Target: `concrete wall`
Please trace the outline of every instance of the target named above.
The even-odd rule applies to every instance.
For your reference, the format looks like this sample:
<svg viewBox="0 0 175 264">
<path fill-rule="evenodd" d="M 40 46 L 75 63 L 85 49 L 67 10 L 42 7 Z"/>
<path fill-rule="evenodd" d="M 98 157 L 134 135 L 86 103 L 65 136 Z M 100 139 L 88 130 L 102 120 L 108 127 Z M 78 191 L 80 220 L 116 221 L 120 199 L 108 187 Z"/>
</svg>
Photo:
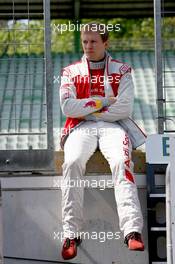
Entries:
<svg viewBox="0 0 175 264">
<path fill-rule="evenodd" d="M 61 216 L 61 191 L 56 181 L 62 177 L 47 176 L 37 177 L 34 175 L 17 175 L 13 177 L 5 177 L 5 174 L 1 179 L 3 190 L 2 194 L 3 204 L 4 247 L 4 256 L 37 260 L 41 260 L 41 262 L 31 261 L 22 261 L 5 258 L 5 264 L 29 264 L 43 263 L 42 260 L 49 261 L 44 263 L 50 263 L 49 260 L 58 263 L 64 263 L 60 253 L 62 244 L 57 233 L 62 231 Z M 147 237 L 147 217 L 146 200 L 145 175 L 136 175 L 138 186 L 139 196 L 145 221 L 143 233 L 146 249 L 144 252 L 132 252 L 127 249 L 123 243 L 123 237 L 121 233 L 119 239 L 115 239 L 117 235 L 114 235 L 114 239 L 106 239 L 103 243 L 104 237 L 104 232 L 107 237 L 107 232 L 119 232 L 117 212 L 114 197 L 113 188 L 105 188 L 103 191 L 98 188 L 88 188 L 85 190 L 84 209 L 84 231 L 89 232 L 90 239 L 85 239 L 79 249 L 78 256 L 73 260 L 66 263 L 89 264 L 148 264 Z M 111 178 L 109 176 L 102 175 L 98 176 L 98 180 Z M 92 180 L 96 176 L 88 176 L 84 177 Z M 96 232 L 98 239 L 94 239 L 93 233 Z"/>
</svg>

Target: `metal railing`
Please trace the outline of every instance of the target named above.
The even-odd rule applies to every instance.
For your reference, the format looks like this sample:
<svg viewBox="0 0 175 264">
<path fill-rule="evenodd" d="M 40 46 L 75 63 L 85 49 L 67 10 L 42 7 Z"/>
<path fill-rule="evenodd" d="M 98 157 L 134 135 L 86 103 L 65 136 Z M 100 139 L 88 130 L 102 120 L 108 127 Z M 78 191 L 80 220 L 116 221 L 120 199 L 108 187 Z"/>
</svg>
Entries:
<svg viewBox="0 0 175 264">
<path fill-rule="evenodd" d="M 155 32 L 155 66 L 156 80 L 157 92 L 158 122 L 158 133 L 162 134 L 163 133 L 175 133 L 175 111 L 172 109 L 175 109 L 175 99 L 172 95 L 175 88 L 175 54 L 172 52 L 171 57 L 167 55 L 167 50 L 174 50 L 174 42 L 172 39 L 166 40 L 163 35 L 164 29 L 164 18 L 167 12 L 165 8 L 165 1 L 158 0 L 154 0 L 154 10 Z M 174 16 L 175 14 L 175 10 L 172 10 L 171 15 Z M 168 11 L 169 16 L 171 11 Z M 169 41 L 169 45 L 167 44 Z"/>
<path fill-rule="evenodd" d="M 175 170 L 174 165 L 175 153 L 174 155 L 175 145 L 175 138 L 171 136 L 170 141 L 170 161 L 167 167 L 166 174 L 166 222 L 167 230 L 166 228 L 167 240 L 167 263 L 169 264 L 173 264 L 175 259 L 175 249 L 174 228 L 175 214 L 174 210 L 175 200 L 174 181 L 175 179 L 174 174 Z"/>
<path fill-rule="evenodd" d="M 15 5 L 15 1 L 12 0 L 12 16 L 6 25 L 7 28 L 13 29 L 13 37 L 7 44 L 13 48 L 12 56 L 8 57 L 4 56 L 0 58 L 0 76 L 1 80 L 0 85 L 0 126 L 1 130 L 0 137 L 0 171 L 9 171 L 48 170 L 53 169 L 53 119 L 52 115 L 53 109 L 53 88 L 53 76 L 51 56 L 50 0 L 43 0 L 43 26 L 39 29 L 43 31 L 43 40 L 34 44 L 43 47 L 43 54 L 36 63 L 37 58 L 32 54 L 30 39 L 32 32 L 34 33 L 37 29 L 30 27 L 31 20 L 30 5 L 30 0 L 27 0 L 26 8 L 25 12 L 27 17 L 25 21 L 25 28 L 15 28 L 16 20 Z M 27 53 L 26 58 L 15 55 L 18 45 L 23 46 Z M 16 42 L 15 36 L 20 33 L 20 30 L 26 33 L 27 37 L 24 41 Z M 44 138 L 45 144 L 41 144 L 36 140 L 40 137 Z M 2 149 L 5 140 L 6 150 Z M 14 145 L 18 138 L 18 146 Z M 0 46 L 4 44 L 0 41 Z M 26 140 L 28 144 L 23 144 Z M 18 63 L 22 61 L 24 63 Z"/>
<path fill-rule="evenodd" d="M 2 215 L 2 198 L 1 185 L 1 181 L 0 183 L 0 264 L 1 264 L 5 263 L 3 261 L 3 225 L 2 220 L 3 222 Z"/>
</svg>

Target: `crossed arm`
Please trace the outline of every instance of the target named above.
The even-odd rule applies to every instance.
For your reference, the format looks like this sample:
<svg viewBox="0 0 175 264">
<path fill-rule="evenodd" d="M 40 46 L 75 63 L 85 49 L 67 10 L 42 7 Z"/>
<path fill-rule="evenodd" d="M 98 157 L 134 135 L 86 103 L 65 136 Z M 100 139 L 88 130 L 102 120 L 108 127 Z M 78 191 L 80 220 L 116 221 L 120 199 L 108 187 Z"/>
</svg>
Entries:
<svg viewBox="0 0 175 264">
<path fill-rule="evenodd" d="M 60 99 L 61 107 L 63 112 L 67 117 L 78 118 L 88 120 L 98 121 L 101 120 L 109 122 L 113 122 L 119 120 L 124 119 L 131 116 L 133 104 L 134 96 L 134 87 L 131 75 L 129 72 L 122 76 L 120 83 L 117 97 L 101 98 L 94 98 L 76 99 L 76 89 L 73 82 L 65 75 L 61 84 L 60 91 Z"/>
<path fill-rule="evenodd" d="M 98 121 L 101 120 L 109 122 L 112 122 L 130 117 L 132 113 L 134 97 L 134 87 L 131 75 L 130 73 L 126 73 L 122 78 L 120 82 L 119 88 L 118 95 L 116 98 L 116 102 L 105 108 L 100 111 L 95 112 L 85 118 L 85 119 L 90 120 Z"/>
</svg>

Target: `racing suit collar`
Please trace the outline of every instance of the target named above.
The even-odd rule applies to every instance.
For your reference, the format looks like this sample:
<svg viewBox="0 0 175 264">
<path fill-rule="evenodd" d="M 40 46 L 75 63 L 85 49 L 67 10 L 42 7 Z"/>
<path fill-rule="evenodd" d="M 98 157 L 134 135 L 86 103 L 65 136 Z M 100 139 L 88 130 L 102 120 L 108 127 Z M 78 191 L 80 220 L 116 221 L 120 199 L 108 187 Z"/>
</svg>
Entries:
<svg viewBox="0 0 175 264">
<path fill-rule="evenodd" d="M 105 68 L 104 66 L 105 70 L 105 75 L 107 75 L 108 77 L 109 73 L 109 64 L 112 58 L 108 52 L 106 50 L 105 52 Z M 83 58 L 81 59 L 84 64 L 87 65 L 84 67 L 88 69 L 88 74 L 90 77 L 90 62 L 85 54 L 81 57 Z"/>
</svg>

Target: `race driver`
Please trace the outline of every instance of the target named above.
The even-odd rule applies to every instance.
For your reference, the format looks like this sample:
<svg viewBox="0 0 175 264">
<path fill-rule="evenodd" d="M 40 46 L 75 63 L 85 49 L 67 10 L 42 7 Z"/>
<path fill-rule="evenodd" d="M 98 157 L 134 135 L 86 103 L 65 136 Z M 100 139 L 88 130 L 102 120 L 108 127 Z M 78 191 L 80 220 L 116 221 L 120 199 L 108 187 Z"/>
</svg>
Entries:
<svg viewBox="0 0 175 264">
<path fill-rule="evenodd" d="M 86 163 L 98 147 L 110 165 L 114 187 L 115 197 L 119 218 L 120 229 L 124 234 L 124 241 L 130 250 L 144 251 L 144 245 L 141 236 L 143 221 L 136 185 L 133 173 L 133 163 L 131 159 L 131 154 L 132 148 L 135 148 L 144 143 L 145 139 L 145 135 L 138 127 L 131 118 L 134 96 L 134 88 L 131 73 L 131 67 L 127 64 L 114 59 L 107 53 L 108 41 L 108 32 L 106 28 L 102 27 L 100 23 L 92 22 L 85 25 L 81 31 L 81 40 L 84 54 L 81 60 L 68 66 L 63 69 L 62 74 L 60 92 L 60 101 L 62 112 L 67 118 L 64 128 L 64 132 L 62 136 L 61 143 L 64 150 L 63 178 L 65 183 L 82 178 L 85 173 Z M 81 237 L 77 235 L 81 231 L 83 219 L 83 202 L 84 190 L 83 186 L 72 187 L 66 183 L 62 188 L 62 216 L 64 236 L 65 238 L 62 250 L 62 258 L 67 259 L 74 258 L 77 254 L 77 248 L 81 241 Z"/>
</svg>

